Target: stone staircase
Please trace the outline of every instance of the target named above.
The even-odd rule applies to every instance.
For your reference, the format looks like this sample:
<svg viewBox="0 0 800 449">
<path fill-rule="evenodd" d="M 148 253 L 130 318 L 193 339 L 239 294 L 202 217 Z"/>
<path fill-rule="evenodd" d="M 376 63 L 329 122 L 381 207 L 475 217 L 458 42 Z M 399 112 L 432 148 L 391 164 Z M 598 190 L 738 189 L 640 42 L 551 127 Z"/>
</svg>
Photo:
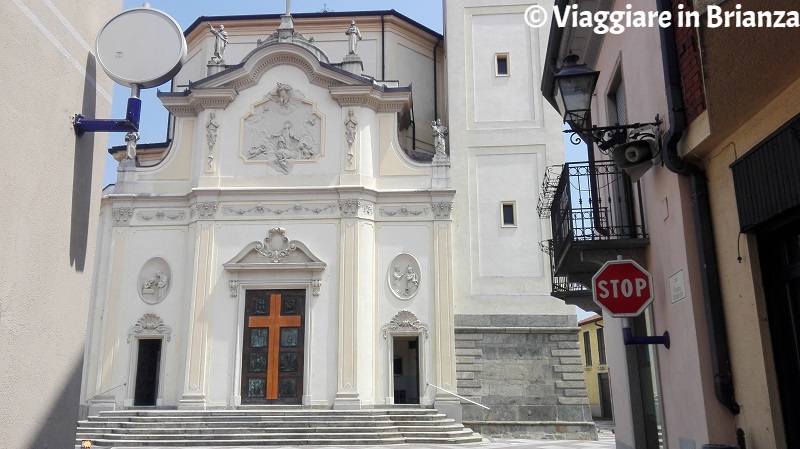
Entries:
<svg viewBox="0 0 800 449">
<path fill-rule="evenodd" d="M 84 440 L 91 440 L 94 447 L 154 447 L 245 446 L 299 445 L 363 445 L 421 443 L 446 443 L 451 444 L 481 442 L 482 437 L 433 409 L 401 408 L 349 411 L 341 411 L 294 408 L 253 408 L 232 410 L 134 410 L 102 412 L 78 423 L 76 439 L 78 446 Z"/>
</svg>

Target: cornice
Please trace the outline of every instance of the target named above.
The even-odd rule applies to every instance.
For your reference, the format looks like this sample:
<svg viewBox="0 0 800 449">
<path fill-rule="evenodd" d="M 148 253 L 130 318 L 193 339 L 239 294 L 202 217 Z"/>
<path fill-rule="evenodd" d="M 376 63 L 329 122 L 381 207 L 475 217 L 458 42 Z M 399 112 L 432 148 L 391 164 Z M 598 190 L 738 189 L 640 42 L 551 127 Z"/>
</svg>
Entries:
<svg viewBox="0 0 800 449">
<path fill-rule="evenodd" d="M 340 85 L 328 87 L 333 98 L 343 107 L 366 107 L 378 112 L 401 112 L 405 109 L 410 108 L 411 102 L 411 94 L 410 90 L 402 90 L 382 91 L 371 85 Z"/>
<path fill-rule="evenodd" d="M 209 109 L 225 109 L 228 105 L 234 101 L 238 94 L 236 88 L 224 88 L 204 89 L 201 88 L 197 89 L 193 89 L 185 95 L 168 94 L 159 96 L 165 108 L 171 113 L 177 117 L 194 117 L 204 110 Z"/>
</svg>

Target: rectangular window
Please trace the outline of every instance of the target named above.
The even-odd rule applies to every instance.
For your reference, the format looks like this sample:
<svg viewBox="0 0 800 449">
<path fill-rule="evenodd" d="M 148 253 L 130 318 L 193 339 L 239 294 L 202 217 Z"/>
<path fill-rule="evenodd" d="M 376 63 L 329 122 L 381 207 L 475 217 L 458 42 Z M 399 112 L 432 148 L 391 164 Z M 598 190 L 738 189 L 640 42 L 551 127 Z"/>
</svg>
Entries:
<svg viewBox="0 0 800 449">
<path fill-rule="evenodd" d="M 608 120 L 610 125 L 617 124 L 623 125 L 628 123 L 627 116 L 625 86 L 622 74 L 621 66 L 617 66 L 611 78 L 606 96 L 606 101 Z"/>
<path fill-rule="evenodd" d="M 403 361 L 401 357 L 395 357 L 393 360 L 393 374 L 396 376 L 402 376 L 403 374 Z"/>
<path fill-rule="evenodd" d="M 504 53 L 495 55 L 496 62 L 495 66 L 496 68 L 496 76 L 510 76 L 509 58 L 507 53 Z"/>
<path fill-rule="evenodd" d="M 502 227 L 517 227 L 516 213 L 515 202 L 511 201 L 512 202 L 501 202 L 501 211 Z"/>
<path fill-rule="evenodd" d="M 601 328 L 597 329 L 598 353 L 599 361 L 597 362 L 601 365 L 607 365 L 606 358 L 606 354 L 604 338 L 604 330 Z"/>
<path fill-rule="evenodd" d="M 585 367 L 592 367 L 592 355 L 590 338 L 590 334 L 588 331 L 583 333 L 583 341 L 585 360 Z"/>
</svg>

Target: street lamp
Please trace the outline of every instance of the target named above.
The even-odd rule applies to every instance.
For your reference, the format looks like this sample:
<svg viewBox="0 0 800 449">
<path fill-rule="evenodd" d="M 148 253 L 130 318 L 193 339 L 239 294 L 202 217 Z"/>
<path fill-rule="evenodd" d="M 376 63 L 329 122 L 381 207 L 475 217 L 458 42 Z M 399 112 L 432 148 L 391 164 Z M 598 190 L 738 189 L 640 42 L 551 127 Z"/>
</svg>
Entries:
<svg viewBox="0 0 800 449">
<path fill-rule="evenodd" d="M 572 128 L 563 132 L 586 137 L 597 144 L 601 151 L 607 152 L 610 148 L 625 144 L 628 139 L 627 130 L 649 125 L 657 127 L 662 123 L 657 115 L 654 122 L 600 127 L 592 125 L 591 114 L 591 106 L 592 98 L 600 73 L 591 69 L 585 64 L 578 64 L 579 57 L 573 53 L 565 57 L 562 66 L 554 76 L 557 91 L 555 97 L 558 108 L 565 122 Z M 572 143 L 577 143 L 574 139 Z"/>
<path fill-rule="evenodd" d="M 556 101 L 560 114 L 573 130 L 585 129 L 591 127 L 591 116 L 590 112 L 592 97 L 600 72 L 591 70 L 586 64 L 578 64 L 579 57 L 573 53 L 564 58 L 564 63 L 560 70 L 554 76 L 557 89 Z"/>
</svg>

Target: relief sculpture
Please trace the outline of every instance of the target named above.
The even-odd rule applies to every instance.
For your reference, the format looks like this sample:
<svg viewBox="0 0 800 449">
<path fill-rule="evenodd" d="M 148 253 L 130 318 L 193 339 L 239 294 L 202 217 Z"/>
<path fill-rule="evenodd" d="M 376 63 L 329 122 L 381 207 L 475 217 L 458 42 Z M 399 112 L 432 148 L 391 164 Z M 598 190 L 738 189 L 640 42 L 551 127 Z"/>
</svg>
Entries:
<svg viewBox="0 0 800 449">
<path fill-rule="evenodd" d="M 410 299 L 418 292 L 420 285 L 420 267 L 418 261 L 411 254 L 400 254 L 395 257 L 390 266 L 388 280 L 391 291 L 398 299 Z"/>
<path fill-rule="evenodd" d="M 264 101 L 256 105 L 253 113 L 244 119 L 244 140 L 242 149 L 245 160 L 255 162 L 265 162 L 278 173 L 287 175 L 292 172 L 296 161 L 314 161 L 321 155 L 322 117 L 310 101 L 306 100 L 303 94 L 288 84 L 278 83 L 276 87 L 264 97 Z"/>
</svg>

